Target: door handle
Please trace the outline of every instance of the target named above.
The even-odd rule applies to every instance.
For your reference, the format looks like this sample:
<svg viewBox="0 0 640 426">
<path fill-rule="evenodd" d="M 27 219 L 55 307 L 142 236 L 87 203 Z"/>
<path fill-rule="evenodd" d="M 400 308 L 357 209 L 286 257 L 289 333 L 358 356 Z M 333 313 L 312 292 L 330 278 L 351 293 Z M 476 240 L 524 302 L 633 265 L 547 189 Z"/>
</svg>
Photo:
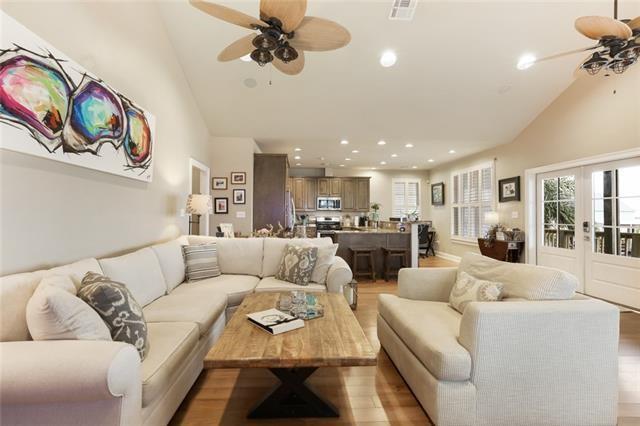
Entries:
<svg viewBox="0 0 640 426">
<path fill-rule="evenodd" d="M 590 232 L 590 222 L 588 221 L 584 221 L 583 224 L 583 232 L 588 233 Z"/>
</svg>

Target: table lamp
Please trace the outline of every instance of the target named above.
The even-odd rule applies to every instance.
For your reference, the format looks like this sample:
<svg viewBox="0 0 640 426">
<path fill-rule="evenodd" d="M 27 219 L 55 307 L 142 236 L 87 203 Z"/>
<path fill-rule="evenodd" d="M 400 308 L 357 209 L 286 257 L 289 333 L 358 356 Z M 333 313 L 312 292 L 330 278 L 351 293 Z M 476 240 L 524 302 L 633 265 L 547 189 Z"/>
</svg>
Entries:
<svg viewBox="0 0 640 426">
<path fill-rule="evenodd" d="M 499 216 L 498 212 L 494 211 L 489 211 L 484 214 L 484 221 L 487 225 L 491 226 L 499 224 Z"/>
<path fill-rule="evenodd" d="M 189 234 L 192 234 L 192 225 L 195 223 L 200 224 L 200 215 L 207 215 L 213 213 L 212 197 L 210 195 L 200 194 L 189 194 L 187 199 L 186 208 L 186 213 L 191 215 L 189 222 Z M 197 220 L 192 220 L 193 216 L 197 216 Z"/>
</svg>

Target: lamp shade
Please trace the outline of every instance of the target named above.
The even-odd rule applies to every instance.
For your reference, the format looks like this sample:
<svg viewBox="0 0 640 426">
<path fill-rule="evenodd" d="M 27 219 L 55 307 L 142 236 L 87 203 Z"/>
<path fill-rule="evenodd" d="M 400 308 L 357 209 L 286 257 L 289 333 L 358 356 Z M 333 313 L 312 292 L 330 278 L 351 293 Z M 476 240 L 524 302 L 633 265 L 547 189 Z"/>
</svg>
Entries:
<svg viewBox="0 0 640 426">
<path fill-rule="evenodd" d="M 489 225 L 495 225 L 499 223 L 499 216 L 498 212 L 494 211 L 489 211 L 484 214 L 484 222 Z"/>
<path fill-rule="evenodd" d="M 195 214 L 200 215 L 213 213 L 212 199 L 210 195 L 200 194 L 189 194 L 188 199 L 187 197 L 186 212 L 189 214 Z"/>
</svg>

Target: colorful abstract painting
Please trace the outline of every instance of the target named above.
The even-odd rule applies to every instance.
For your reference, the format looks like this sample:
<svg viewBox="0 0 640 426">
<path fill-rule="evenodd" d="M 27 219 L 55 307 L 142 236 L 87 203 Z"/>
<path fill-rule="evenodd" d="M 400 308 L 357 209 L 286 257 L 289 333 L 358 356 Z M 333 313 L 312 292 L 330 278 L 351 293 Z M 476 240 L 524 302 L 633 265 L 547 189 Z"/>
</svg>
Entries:
<svg viewBox="0 0 640 426">
<path fill-rule="evenodd" d="M 3 35 L 0 50 L 0 148 L 29 154 L 149 182 L 152 180 L 152 157 L 155 140 L 155 121 L 152 115 L 71 60 L 5 13 L 1 12 Z"/>
</svg>

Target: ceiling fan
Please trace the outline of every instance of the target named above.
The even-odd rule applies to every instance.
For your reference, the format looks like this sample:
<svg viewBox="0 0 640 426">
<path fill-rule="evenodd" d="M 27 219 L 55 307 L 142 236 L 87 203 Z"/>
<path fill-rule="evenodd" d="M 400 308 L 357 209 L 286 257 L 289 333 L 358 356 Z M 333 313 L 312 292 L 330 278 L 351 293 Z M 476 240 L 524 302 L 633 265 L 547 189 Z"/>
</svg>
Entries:
<svg viewBox="0 0 640 426">
<path fill-rule="evenodd" d="M 221 20 L 259 32 L 247 35 L 227 46 L 218 56 L 218 60 L 224 62 L 234 60 L 247 55 L 261 66 L 271 63 L 281 72 L 291 75 L 299 74 L 305 65 L 304 51 L 326 51 L 341 48 L 350 42 L 351 36 L 347 29 L 332 21 L 317 17 L 305 16 L 307 0 L 260 0 L 260 20 L 251 16 L 227 7 L 202 0 L 189 0 L 191 5 L 208 14 Z"/>
<path fill-rule="evenodd" d="M 528 68 L 536 63 L 577 53 L 589 51 L 594 52 L 581 62 L 576 71 L 580 72 L 584 71 L 590 75 L 595 75 L 604 69 L 605 75 L 610 75 L 609 71 L 619 74 L 623 73 L 640 59 L 640 18 L 618 20 L 618 1 L 614 0 L 614 17 L 596 16 L 585 16 L 577 18 L 575 22 L 575 29 L 587 38 L 599 41 L 596 45 L 589 47 L 522 62 L 517 66 L 521 69 Z"/>
</svg>

